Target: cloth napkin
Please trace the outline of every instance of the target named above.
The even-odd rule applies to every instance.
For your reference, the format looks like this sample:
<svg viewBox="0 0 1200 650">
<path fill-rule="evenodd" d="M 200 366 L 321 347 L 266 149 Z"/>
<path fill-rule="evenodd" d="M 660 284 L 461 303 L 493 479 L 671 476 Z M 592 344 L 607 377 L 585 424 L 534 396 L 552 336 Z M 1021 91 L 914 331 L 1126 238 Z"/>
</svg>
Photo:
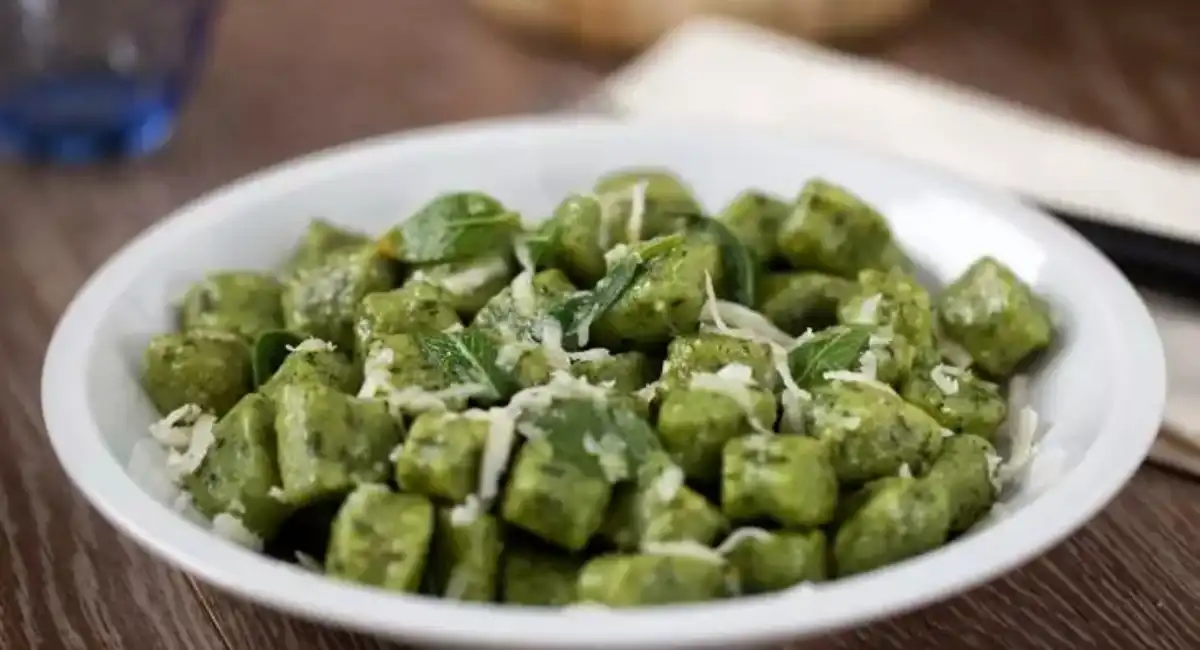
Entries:
<svg viewBox="0 0 1200 650">
<path fill-rule="evenodd" d="M 736 120 L 845 140 L 856 145 L 914 158 L 986 184 L 1009 189 L 1052 206 L 1075 211 L 1119 225 L 1200 243 L 1200 221 L 1191 217 L 1200 203 L 1200 164 L 1097 132 L 967 89 L 878 62 L 843 54 L 752 26 L 722 19 L 703 17 L 686 22 L 632 64 L 615 74 L 588 104 L 591 109 L 610 110 L 636 118 L 679 120 Z M 1142 292 L 1157 322 L 1167 352 L 1169 392 L 1164 427 L 1149 457 L 1154 461 L 1200 477 L 1200 309 L 1169 298 Z"/>
</svg>

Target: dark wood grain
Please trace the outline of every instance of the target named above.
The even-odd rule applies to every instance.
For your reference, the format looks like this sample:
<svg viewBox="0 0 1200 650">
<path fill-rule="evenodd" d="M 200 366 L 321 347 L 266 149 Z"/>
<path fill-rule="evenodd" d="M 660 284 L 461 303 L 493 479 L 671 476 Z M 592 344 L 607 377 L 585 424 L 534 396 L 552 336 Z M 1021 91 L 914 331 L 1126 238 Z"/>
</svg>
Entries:
<svg viewBox="0 0 1200 650">
<path fill-rule="evenodd" d="M 395 647 L 387 643 L 306 623 L 239 601 L 171 570 L 113 532 L 71 489 L 45 442 L 38 407 L 40 363 L 55 320 L 89 272 L 129 238 L 158 217 L 203 192 L 270 163 L 355 138 L 439 122 L 549 109 L 583 96 L 608 70 L 608 65 L 575 61 L 506 40 L 456 0 L 257 0 L 228 4 L 211 66 L 171 146 L 150 160 L 119 167 L 61 170 L 0 166 L 0 494 L 0 648 L 230 649 L 284 648 L 335 650 Z M 1200 156 L 1200 6 L 1189 0 L 1010 0 L 1004 3 L 946 0 L 908 30 L 864 48 L 868 53 L 1012 98 L 1047 111 L 1186 155 Z M 1145 467 L 1114 503 L 1086 528 L 1043 558 L 986 588 L 897 619 L 795 647 L 820 650 L 1141 648 L 1200 649 L 1200 553 L 1200 481 Z"/>
</svg>

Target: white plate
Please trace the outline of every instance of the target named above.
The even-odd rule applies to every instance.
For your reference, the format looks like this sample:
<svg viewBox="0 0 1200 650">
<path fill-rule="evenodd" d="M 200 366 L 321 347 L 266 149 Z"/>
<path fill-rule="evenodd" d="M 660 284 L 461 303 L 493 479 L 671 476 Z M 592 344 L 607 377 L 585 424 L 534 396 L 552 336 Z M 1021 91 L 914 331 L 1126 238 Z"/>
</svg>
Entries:
<svg viewBox="0 0 1200 650">
<path fill-rule="evenodd" d="M 1157 431 L 1164 403 L 1164 360 L 1158 335 L 1142 301 L 1114 267 L 1072 231 L 1006 196 L 983 190 L 917 166 L 828 144 L 748 129 L 653 126 L 594 120 L 534 118 L 446 127 L 352 144 L 258 174 L 188 205 L 136 239 L 97 272 L 66 311 L 49 346 L 43 374 L 43 410 L 51 441 L 67 473 L 95 507 L 124 532 L 169 562 L 233 594 L 301 616 L 410 642 L 513 648 L 715 647 L 809 636 L 895 614 L 964 591 L 1034 558 L 1083 524 L 1110 500 L 1140 464 Z M 397 594 L 336 582 L 234 546 L 174 510 L 161 474 L 134 477 L 127 468 L 131 452 L 156 417 L 136 383 L 141 350 L 150 335 L 172 327 L 171 304 L 191 281 L 214 269 L 270 268 L 279 264 L 314 214 L 369 231 L 382 231 L 439 192 L 457 188 L 488 191 L 532 220 L 543 216 L 569 191 L 587 187 L 603 172 L 630 165 L 661 165 L 674 170 L 693 185 L 703 203 L 713 210 L 750 185 L 791 196 L 813 174 L 844 184 L 881 209 L 923 269 L 940 282 L 952 278 L 983 253 L 999 257 L 1052 302 L 1060 331 L 1054 354 L 1033 374 L 1033 404 L 1048 425 L 1038 458 L 1007 500 L 1004 514 L 943 549 L 880 571 L 795 592 L 697 605 L 628 611 L 545 610 L 464 604 Z"/>
</svg>

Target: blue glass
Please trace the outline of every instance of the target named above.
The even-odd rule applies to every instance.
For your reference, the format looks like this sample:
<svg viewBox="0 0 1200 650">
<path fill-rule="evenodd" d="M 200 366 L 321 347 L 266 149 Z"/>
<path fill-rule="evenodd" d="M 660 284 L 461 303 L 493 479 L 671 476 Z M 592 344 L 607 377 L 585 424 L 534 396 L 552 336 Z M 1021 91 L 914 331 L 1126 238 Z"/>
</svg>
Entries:
<svg viewBox="0 0 1200 650">
<path fill-rule="evenodd" d="M 0 156 L 67 163 L 136 157 L 155 151 L 168 140 L 205 53 L 217 4 L 216 0 L 0 0 Z"/>
</svg>

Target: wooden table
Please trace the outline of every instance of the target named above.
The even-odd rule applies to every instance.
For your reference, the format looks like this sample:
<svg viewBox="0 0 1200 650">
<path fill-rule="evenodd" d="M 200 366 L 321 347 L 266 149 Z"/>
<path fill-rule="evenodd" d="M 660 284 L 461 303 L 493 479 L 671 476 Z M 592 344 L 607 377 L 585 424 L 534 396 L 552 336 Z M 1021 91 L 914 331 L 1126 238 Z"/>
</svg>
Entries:
<svg viewBox="0 0 1200 650">
<path fill-rule="evenodd" d="M 76 494 L 57 465 L 44 438 L 38 404 L 39 366 L 55 320 L 86 276 L 137 231 L 183 202 L 238 176 L 295 155 L 364 136 L 445 121 L 548 109 L 586 92 L 611 66 L 528 49 L 501 38 L 457 0 L 256 0 L 228 4 L 212 66 L 171 147 L 152 160 L 124 167 L 71 171 L 0 167 L 0 564 L 0 648 L 146 649 L 381 648 L 388 644 L 307 624 L 228 597 L 159 562 L 116 533 Z M 1011 0 L 1004 2 L 944 2 L 910 29 L 871 46 L 872 53 L 1180 153 L 1200 156 L 1200 83 L 1200 4 L 1189 0 Z M 911 615 L 796 647 L 824 649 L 1111 648 L 1200 649 L 1200 483 L 1148 466 L 1098 519 L 1047 556 L 983 589 Z"/>
</svg>

